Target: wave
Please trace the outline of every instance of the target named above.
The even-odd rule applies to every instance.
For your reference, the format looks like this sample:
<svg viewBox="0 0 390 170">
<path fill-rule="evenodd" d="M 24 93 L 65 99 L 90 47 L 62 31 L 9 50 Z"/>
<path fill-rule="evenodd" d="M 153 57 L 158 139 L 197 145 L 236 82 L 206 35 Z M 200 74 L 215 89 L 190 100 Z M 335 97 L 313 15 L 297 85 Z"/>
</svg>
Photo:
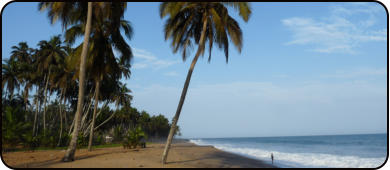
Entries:
<svg viewBox="0 0 390 170">
<path fill-rule="evenodd" d="M 330 167 L 334 168 L 338 167 L 343 168 L 374 168 L 378 167 L 383 164 L 386 159 L 385 157 L 375 158 L 363 158 L 355 156 L 344 156 L 328 154 L 312 153 L 289 153 L 276 151 L 266 150 L 258 148 L 250 148 L 240 147 L 234 146 L 230 144 L 216 143 L 209 143 L 199 139 L 195 140 L 193 139 L 189 142 L 199 145 L 211 145 L 218 149 L 229 152 L 234 153 L 256 159 L 259 159 L 271 163 L 270 158 L 272 152 L 274 156 L 274 164 L 280 167 L 320 167 L 318 168 L 326 167 Z"/>
</svg>

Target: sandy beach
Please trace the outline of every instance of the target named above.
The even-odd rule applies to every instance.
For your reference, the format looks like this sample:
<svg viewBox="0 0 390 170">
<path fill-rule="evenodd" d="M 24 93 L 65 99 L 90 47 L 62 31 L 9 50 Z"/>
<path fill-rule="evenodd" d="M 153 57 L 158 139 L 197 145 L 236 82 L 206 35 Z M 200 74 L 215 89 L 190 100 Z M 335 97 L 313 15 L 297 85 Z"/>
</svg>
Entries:
<svg viewBox="0 0 390 170">
<path fill-rule="evenodd" d="M 164 148 L 164 144 L 151 144 L 147 145 L 147 148 L 131 149 L 124 149 L 120 147 L 103 148 L 95 149 L 91 152 L 89 152 L 85 149 L 79 149 L 76 153 L 76 160 L 72 162 L 62 162 L 60 161 L 64 154 L 64 150 L 39 151 L 31 152 L 15 152 L 3 153 L 2 158 L 5 163 L 12 168 L 24 168 L 28 167 L 51 168 L 66 168 L 70 167 L 87 168 L 133 168 L 137 167 L 154 168 L 221 168 L 251 168 L 264 167 L 269 168 L 276 167 L 262 161 L 248 158 L 242 156 L 221 151 L 211 146 L 200 146 L 190 143 L 182 142 L 173 144 L 168 157 L 167 164 L 163 165 L 161 163 L 161 156 Z"/>
</svg>

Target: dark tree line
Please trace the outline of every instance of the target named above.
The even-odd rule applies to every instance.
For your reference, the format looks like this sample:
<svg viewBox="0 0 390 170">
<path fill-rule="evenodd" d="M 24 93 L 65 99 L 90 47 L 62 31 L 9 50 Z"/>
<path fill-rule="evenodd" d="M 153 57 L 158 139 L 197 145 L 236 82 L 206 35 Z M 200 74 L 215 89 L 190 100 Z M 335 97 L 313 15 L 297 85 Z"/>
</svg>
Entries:
<svg viewBox="0 0 390 170">
<path fill-rule="evenodd" d="M 61 35 L 54 36 L 48 41 L 39 41 L 37 49 L 30 48 L 27 43 L 22 42 L 12 48 L 13 50 L 9 59 L 3 60 L 2 69 L 2 139 L 3 149 L 28 148 L 35 148 L 39 146 L 52 147 L 67 146 L 74 127 L 74 114 L 77 108 L 78 93 L 77 78 L 77 68 L 71 66 L 74 61 L 72 57 L 78 48 L 72 48 L 61 40 Z M 109 135 L 120 141 L 120 137 L 128 131 L 140 126 L 150 140 L 164 138 L 169 134 L 170 123 L 163 115 L 151 116 L 145 111 L 140 112 L 130 106 L 132 101 L 131 90 L 124 84 L 119 81 L 120 76 L 112 76 L 105 74 L 102 79 L 98 99 L 101 103 L 100 107 L 96 103 L 96 80 L 91 78 L 86 80 L 86 86 L 83 111 L 81 119 L 78 142 L 79 146 L 88 144 L 94 113 L 96 118 L 93 130 L 96 134 L 92 138 L 95 145 L 104 143 L 103 137 Z M 117 65 L 121 67 L 115 71 L 129 73 L 129 66 L 121 65 L 118 61 Z M 121 129 L 119 136 L 114 136 L 115 127 Z M 111 110 L 110 104 L 115 106 Z M 93 71 L 91 68 L 87 74 Z"/>
</svg>

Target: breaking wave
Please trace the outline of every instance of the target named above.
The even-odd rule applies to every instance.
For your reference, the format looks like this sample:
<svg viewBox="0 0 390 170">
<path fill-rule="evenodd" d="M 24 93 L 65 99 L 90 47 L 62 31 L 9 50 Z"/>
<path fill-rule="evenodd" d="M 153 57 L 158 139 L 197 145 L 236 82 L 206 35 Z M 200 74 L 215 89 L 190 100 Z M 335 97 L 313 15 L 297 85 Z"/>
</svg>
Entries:
<svg viewBox="0 0 390 170">
<path fill-rule="evenodd" d="M 325 167 L 356 168 L 374 168 L 378 167 L 383 164 L 386 159 L 385 157 L 371 158 L 364 158 L 356 156 L 345 156 L 328 154 L 314 153 L 290 153 L 277 151 L 267 150 L 260 148 L 252 148 L 240 147 L 234 146 L 230 144 L 218 143 L 209 143 L 204 141 L 200 139 L 193 139 L 189 142 L 199 145 L 211 145 L 220 150 L 241 155 L 256 159 L 262 160 L 268 163 L 271 163 L 270 156 L 272 152 L 274 156 L 274 165 L 281 167 Z"/>
</svg>

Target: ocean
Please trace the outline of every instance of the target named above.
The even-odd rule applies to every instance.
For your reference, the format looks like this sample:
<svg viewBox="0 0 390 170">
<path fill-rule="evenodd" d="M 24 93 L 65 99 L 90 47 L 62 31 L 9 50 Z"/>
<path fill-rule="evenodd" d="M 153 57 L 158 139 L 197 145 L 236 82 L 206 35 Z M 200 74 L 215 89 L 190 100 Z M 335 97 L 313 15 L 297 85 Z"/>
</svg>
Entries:
<svg viewBox="0 0 390 170">
<path fill-rule="evenodd" d="M 274 165 L 281 167 L 337 167 L 360 168 L 375 168 L 381 166 L 386 159 L 388 149 L 387 146 L 387 134 L 361 134 L 357 135 L 335 135 L 313 136 L 298 136 L 276 137 L 251 137 L 229 138 L 204 138 L 190 139 L 190 142 L 199 145 L 211 145 L 218 149 L 248 157 L 265 161 L 271 164 L 271 152 L 274 156 Z"/>
</svg>

